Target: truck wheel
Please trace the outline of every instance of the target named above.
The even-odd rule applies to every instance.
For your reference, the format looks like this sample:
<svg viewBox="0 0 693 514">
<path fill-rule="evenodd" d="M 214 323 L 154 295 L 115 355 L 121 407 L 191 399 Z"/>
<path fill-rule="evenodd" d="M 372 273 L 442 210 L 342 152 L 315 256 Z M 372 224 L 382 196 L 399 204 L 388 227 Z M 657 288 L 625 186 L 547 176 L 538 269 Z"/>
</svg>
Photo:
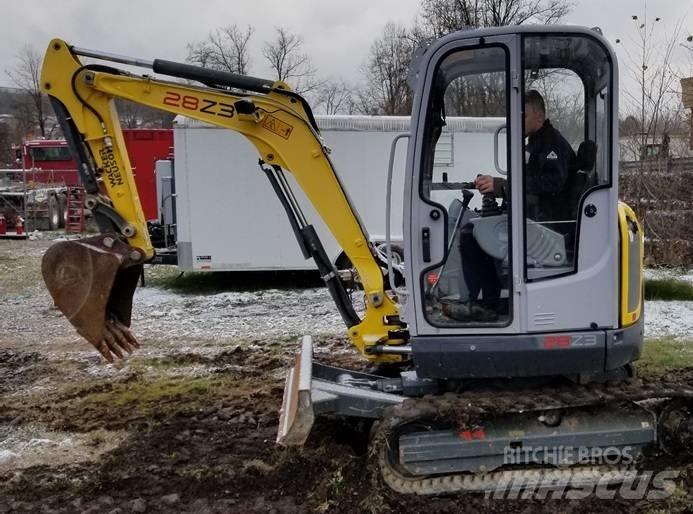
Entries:
<svg viewBox="0 0 693 514">
<path fill-rule="evenodd" d="M 359 289 L 363 289 L 358 278 L 358 274 L 351 261 L 347 255 L 343 251 L 338 257 L 335 262 L 335 266 L 339 271 L 349 270 L 351 273 L 351 279 L 342 279 L 342 281 L 347 290 L 353 291 Z"/>
<path fill-rule="evenodd" d="M 66 226 L 68 213 L 67 208 L 67 200 L 65 194 L 61 194 L 58 196 L 59 204 L 59 228 L 63 228 Z"/>
<path fill-rule="evenodd" d="M 404 253 L 403 249 L 396 245 L 392 245 L 392 256 L 393 264 L 395 267 L 394 271 L 395 285 L 396 288 L 404 286 L 405 283 L 404 278 L 398 268 L 398 265 L 404 262 Z M 387 291 L 392 289 L 389 278 L 387 265 L 385 261 L 380 263 L 384 278 L 384 286 Z M 385 246 L 383 243 L 382 248 L 384 254 L 386 253 Z"/>
<path fill-rule="evenodd" d="M 49 230 L 57 230 L 60 226 L 60 222 L 61 216 L 59 202 L 55 195 L 51 195 L 48 200 L 48 220 Z"/>
</svg>

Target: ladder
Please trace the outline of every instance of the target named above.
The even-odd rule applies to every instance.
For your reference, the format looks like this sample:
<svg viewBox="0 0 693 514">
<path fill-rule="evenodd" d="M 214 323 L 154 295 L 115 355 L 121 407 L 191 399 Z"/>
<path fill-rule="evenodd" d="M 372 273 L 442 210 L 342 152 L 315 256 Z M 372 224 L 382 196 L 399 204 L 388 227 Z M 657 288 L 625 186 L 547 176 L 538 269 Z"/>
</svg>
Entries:
<svg viewBox="0 0 693 514">
<path fill-rule="evenodd" d="M 84 233 L 86 228 L 84 208 L 85 191 L 82 187 L 68 186 L 67 191 L 66 203 L 65 232 L 68 233 Z"/>
</svg>

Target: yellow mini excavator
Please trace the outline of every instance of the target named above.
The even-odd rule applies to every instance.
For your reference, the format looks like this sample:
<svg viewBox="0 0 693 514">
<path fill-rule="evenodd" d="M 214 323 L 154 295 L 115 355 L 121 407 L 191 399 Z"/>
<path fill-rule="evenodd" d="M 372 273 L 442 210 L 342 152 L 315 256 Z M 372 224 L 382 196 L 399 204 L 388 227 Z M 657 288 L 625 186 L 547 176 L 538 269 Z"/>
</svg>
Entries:
<svg viewBox="0 0 693 514">
<path fill-rule="evenodd" d="M 278 435 L 280 445 L 302 445 L 318 415 L 373 419 L 372 445 L 385 483 L 401 493 L 433 494 L 456 491 L 488 491 L 511 476 L 534 488 L 550 478 L 584 486 L 608 475 L 619 481 L 655 447 L 675 452 L 693 450 L 693 387 L 670 380 L 645 381 L 635 378 L 633 364 L 643 349 L 643 232 L 632 210 L 618 200 L 618 75 L 615 55 L 598 29 L 555 26 L 517 26 L 452 33 L 416 51 L 408 80 L 415 93 L 409 132 L 394 139 L 383 212 L 388 221 L 387 260 L 376 251 L 333 166 L 307 101 L 283 83 L 157 59 L 149 61 L 75 47 L 57 38 L 47 47 L 41 79 L 77 163 L 86 198 L 101 235 L 55 244 L 45 254 L 41 270 L 56 304 L 81 334 L 109 361 L 139 346 L 129 327 L 133 293 L 142 265 L 154 257 L 113 100 L 121 98 L 240 132 L 257 148 L 260 167 L 283 205 L 304 257 L 313 258 L 358 351 L 376 365 L 387 362 L 388 372 L 365 373 L 314 363 L 311 337 L 305 336 L 286 382 Z M 299 185 L 355 268 L 365 301 L 363 313 L 354 307 L 336 268 L 292 193 L 287 173 Z M 393 269 L 389 221 L 394 155 L 397 144 L 408 143 L 403 209 L 404 285 Z M 137 75 L 114 67 L 114 62 L 149 69 L 155 74 Z M 572 98 L 570 113 L 551 102 L 557 94 Z M 559 456 L 550 449 L 575 447 Z"/>
</svg>

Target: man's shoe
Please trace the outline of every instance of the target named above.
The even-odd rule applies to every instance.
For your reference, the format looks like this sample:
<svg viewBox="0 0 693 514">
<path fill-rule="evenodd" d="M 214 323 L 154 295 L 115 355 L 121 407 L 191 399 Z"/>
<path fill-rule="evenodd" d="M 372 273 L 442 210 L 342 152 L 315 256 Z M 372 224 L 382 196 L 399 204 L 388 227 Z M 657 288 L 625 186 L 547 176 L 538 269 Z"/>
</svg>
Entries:
<svg viewBox="0 0 693 514">
<path fill-rule="evenodd" d="M 474 321 L 485 322 L 493 322 L 498 320 L 498 314 L 496 310 L 492 308 L 480 305 L 476 303 L 472 303 L 469 309 L 471 317 Z"/>
<path fill-rule="evenodd" d="M 463 321 L 467 322 L 472 319 L 471 312 L 469 304 L 465 303 L 442 303 L 442 310 L 443 314 L 449 318 L 459 321 Z"/>
</svg>

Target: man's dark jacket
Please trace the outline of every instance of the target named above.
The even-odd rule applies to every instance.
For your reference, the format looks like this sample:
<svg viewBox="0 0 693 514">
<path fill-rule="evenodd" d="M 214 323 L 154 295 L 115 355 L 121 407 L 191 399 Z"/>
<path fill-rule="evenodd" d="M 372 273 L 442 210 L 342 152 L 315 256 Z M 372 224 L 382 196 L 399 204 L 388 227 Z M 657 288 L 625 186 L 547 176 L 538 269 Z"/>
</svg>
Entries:
<svg viewBox="0 0 693 514">
<path fill-rule="evenodd" d="M 571 146 L 563 136 L 552 125 L 547 118 L 540 130 L 528 137 L 528 142 L 525 148 L 525 157 L 526 161 L 525 172 L 526 207 L 528 216 L 537 221 L 568 220 L 574 207 L 570 196 L 570 187 L 575 171 L 576 156 Z"/>
</svg>

